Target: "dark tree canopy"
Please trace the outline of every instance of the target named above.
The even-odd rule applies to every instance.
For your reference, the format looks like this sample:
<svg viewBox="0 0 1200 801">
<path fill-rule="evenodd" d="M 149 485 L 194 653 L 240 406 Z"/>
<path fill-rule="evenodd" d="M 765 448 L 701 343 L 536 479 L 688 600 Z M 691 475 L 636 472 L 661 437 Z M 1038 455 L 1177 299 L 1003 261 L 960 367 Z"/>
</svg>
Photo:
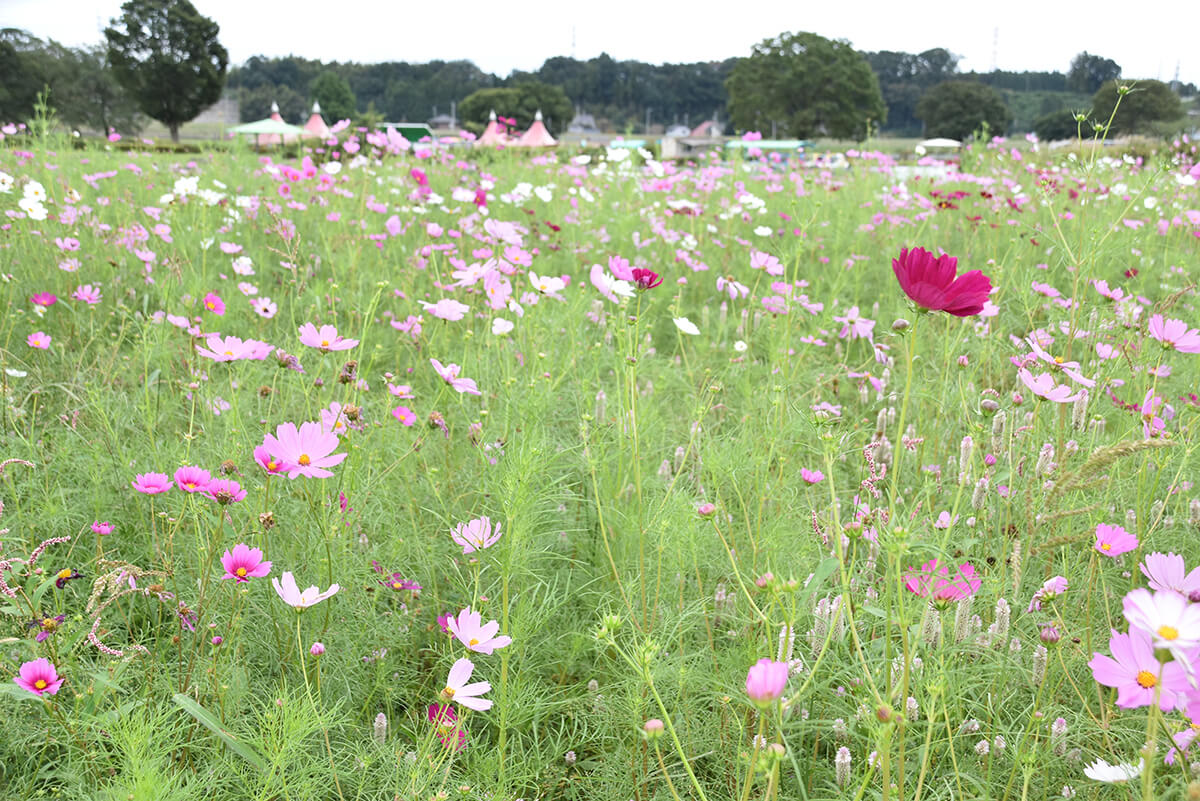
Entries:
<svg viewBox="0 0 1200 801">
<path fill-rule="evenodd" d="M 920 133 L 921 123 L 916 114 L 916 105 L 921 95 L 928 89 L 937 84 L 954 78 L 957 73 L 957 57 L 944 48 L 936 48 L 917 54 L 903 52 L 885 51 L 865 54 L 878 80 L 884 101 L 887 107 L 887 130 L 902 135 L 915 135 Z"/>
<path fill-rule="evenodd" d="M 1112 119 L 1109 134 L 1121 134 L 1148 130 L 1154 123 L 1169 122 L 1183 119 L 1184 111 L 1180 98 L 1163 81 L 1147 80 L 1128 83 L 1133 88 L 1121 97 L 1122 83 L 1114 80 L 1107 83 L 1098 90 L 1093 98 L 1092 117 L 1099 124 L 1107 123 L 1114 108 L 1118 109 Z M 1121 102 L 1117 106 L 1118 96 Z"/>
<path fill-rule="evenodd" d="M 347 80 L 333 71 L 324 71 L 311 84 L 310 93 L 315 101 L 319 102 L 323 113 L 334 121 L 353 118 L 356 113 L 356 97 Z"/>
<path fill-rule="evenodd" d="M 542 111 L 544 123 L 552 135 L 564 131 L 572 116 L 572 104 L 560 87 L 529 81 L 514 87 L 495 88 L 476 91 L 462 101 L 458 108 L 461 120 L 477 131 L 481 131 L 486 124 L 490 112 L 494 110 L 498 116 L 515 118 L 517 129 L 524 130 L 531 124 L 538 110 Z"/>
<path fill-rule="evenodd" d="M 1106 81 L 1114 81 L 1121 76 L 1121 67 L 1114 61 L 1084 51 L 1080 53 L 1072 60 L 1067 77 L 1068 88 L 1074 91 L 1088 94 L 1096 92 Z"/>
<path fill-rule="evenodd" d="M 195 118 L 200 112 L 220 99 L 228 61 L 228 53 L 218 40 L 219 27 L 216 22 L 200 14 L 188 0 L 127 0 L 122 7 L 122 15 L 112 21 L 104 33 L 108 44 L 108 56 L 117 79 L 136 100 L 144 113 L 168 126 L 173 140 L 177 141 L 180 125 Z"/>
<path fill-rule="evenodd" d="M 1079 136 L 1088 137 L 1092 135 L 1093 127 L 1087 122 L 1077 123 L 1075 112 L 1069 109 L 1063 109 L 1043 115 L 1033 122 L 1034 131 L 1041 140 L 1046 141 L 1073 139 Z"/>
<path fill-rule="evenodd" d="M 925 135 L 931 137 L 948 137 L 961 140 L 970 136 L 985 122 L 993 134 L 1004 134 L 1013 118 L 1000 94 L 993 88 L 981 83 L 969 81 L 949 81 L 933 87 L 922 96 L 917 106 L 917 116 L 925 122 Z"/>
<path fill-rule="evenodd" d="M 741 130 L 772 131 L 772 123 L 788 135 L 802 137 L 825 135 L 837 138 L 865 138 L 870 126 L 880 126 L 887 116 L 878 81 L 865 57 L 844 40 L 830 40 L 813 33 L 785 33 L 756 45 L 750 55 L 736 64 L 726 84 L 729 95 L 729 109 L 734 125 Z"/>
</svg>

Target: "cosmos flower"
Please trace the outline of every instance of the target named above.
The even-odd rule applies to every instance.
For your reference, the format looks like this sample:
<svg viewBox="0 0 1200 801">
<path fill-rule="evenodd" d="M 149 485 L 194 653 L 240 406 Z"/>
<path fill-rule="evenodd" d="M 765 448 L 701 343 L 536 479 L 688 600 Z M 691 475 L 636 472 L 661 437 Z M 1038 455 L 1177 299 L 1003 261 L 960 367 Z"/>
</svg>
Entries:
<svg viewBox="0 0 1200 801">
<path fill-rule="evenodd" d="M 981 312 L 992 288 L 990 280 L 980 270 L 974 270 L 961 275 L 957 275 L 957 259 L 946 254 L 936 257 L 922 248 L 907 249 L 903 248 L 899 258 L 893 260 L 893 270 L 903 291 L 918 306 L 929 311 L 945 311 L 950 314 L 962 317 L 976 315 Z"/>
<path fill-rule="evenodd" d="M 765 707 L 769 706 L 782 695 L 789 676 L 789 667 L 787 662 L 776 662 L 767 658 L 762 658 L 749 669 L 746 680 L 746 691 L 751 700 L 759 707 Z"/>
<path fill-rule="evenodd" d="M 189 493 L 204 492 L 212 478 L 208 471 L 196 466 L 185 466 L 176 470 L 173 477 L 177 486 L 182 490 Z"/>
<path fill-rule="evenodd" d="M 1187 597 L 1200 592 L 1200 566 L 1187 573 L 1184 557 L 1171 552 L 1166 553 L 1153 552 L 1145 557 L 1139 568 L 1147 579 L 1150 589 L 1157 591 L 1173 591 Z"/>
<path fill-rule="evenodd" d="M 359 344 L 358 340 L 344 338 L 338 334 L 336 327 L 329 325 L 323 325 L 318 329 L 313 323 L 309 322 L 298 328 L 301 343 L 318 349 L 324 352 L 350 350 Z"/>
<path fill-rule="evenodd" d="M 263 553 L 261 549 L 250 547 L 243 543 L 239 543 L 231 550 L 226 550 L 221 557 L 221 564 L 225 571 L 222 580 L 233 579 L 240 583 L 248 582 L 251 577 L 266 577 L 270 572 L 272 562 L 263 560 Z"/>
<path fill-rule="evenodd" d="M 465 657 L 456 661 L 450 669 L 446 684 L 440 695 L 447 701 L 453 701 L 463 706 L 476 711 L 485 711 L 493 705 L 493 701 L 479 697 L 491 689 L 490 683 L 485 681 L 467 684 L 474 670 L 474 664 Z"/>
<path fill-rule="evenodd" d="M 1144 759 L 1139 759 L 1138 765 L 1126 764 L 1111 765 L 1104 760 L 1098 758 L 1095 762 L 1085 767 L 1084 773 L 1088 778 L 1107 783 L 1124 783 L 1140 776 L 1144 768 Z"/>
<path fill-rule="evenodd" d="M 150 473 L 139 474 L 135 476 L 135 480 L 130 483 L 134 489 L 144 494 L 151 495 L 160 494 L 168 491 L 174 485 L 164 473 L 148 472 Z"/>
<path fill-rule="evenodd" d="M 1157 690 L 1161 709 L 1167 711 L 1186 704 L 1190 687 L 1184 669 L 1173 661 L 1163 664 L 1156 657 L 1150 635 L 1136 628 L 1131 628 L 1128 634 L 1113 632 L 1109 642 L 1111 657 L 1096 652 L 1088 665 L 1099 684 L 1118 689 L 1117 705 L 1126 709 L 1144 707 L 1152 704 Z"/>
<path fill-rule="evenodd" d="M 13 679 L 16 684 L 26 690 L 39 696 L 54 695 L 59 691 L 64 679 L 58 676 L 55 666 L 44 657 L 23 663 L 19 669 L 19 675 Z"/>
<path fill-rule="evenodd" d="M 291 572 L 284 572 L 281 578 L 272 578 L 272 583 L 276 591 L 283 601 L 299 610 L 305 609 L 331 597 L 341 589 L 337 583 L 332 584 L 328 590 L 322 592 L 314 585 L 303 591 L 299 590 L 296 580 Z"/>
<path fill-rule="evenodd" d="M 456 364 L 443 365 L 440 361 L 431 358 L 430 361 L 438 375 L 458 392 L 476 395 L 482 394 L 473 379 L 458 377 L 462 367 Z"/>
<path fill-rule="evenodd" d="M 1159 313 L 1150 318 L 1148 326 L 1148 332 L 1150 336 L 1161 343 L 1165 348 L 1177 350 L 1182 353 L 1200 353 L 1200 331 L 1194 328 L 1189 329 L 1185 322 L 1175 319 L 1166 319 Z"/>
<path fill-rule="evenodd" d="M 964 563 L 958 567 L 958 575 L 951 578 L 948 565 L 939 565 L 935 558 L 922 565 L 920 572 L 910 568 L 905 580 L 905 587 L 911 592 L 923 597 L 930 597 L 936 601 L 960 600 L 974 594 L 981 586 L 982 582 L 976 575 L 973 567 L 968 563 Z"/>
<path fill-rule="evenodd" d="M 1120 526 L 1114 526 L 1101 523 L 1097 525 L 1095 533 L 1097 539 L 1095 547 L 1098 552 L 1106 556 L 1115 557 L 1138 548 L 1138 541 L 1136 536 L 1130 534 Z"/>
<path fill-rule="evenodd" d="M 29 346 L 38 349 L 45 350 L 49 349 L 52 340 L 51 336 L 41 331 L 28 335 L 26 341 Z"/>
<path fill-rule="evenodd" d="M 496 523 L 494 531 L 489 517 L 484 516 L 464 523 L 457 524 L 451 533 L 452 538 L 455 543 L 462 546 L 464 555 L 491 547 L 501 537 L 501 524 Z"/>
<path fill-rule="evenodd" d="M 454 637 L 470 650 L 489 655 L 496 649 L 502 648 L 513 642 L 510 636 L 496 636 L 500 624 L 494 620 L 482 625 L 482 617 L 480 613 L 472 610 L 468 607 L 463 609 L 456 617 L 450 617 L 446 626 Z"/>
<path fill-rule="evenodd" d="M 336 434 L 325 431 L 321 423 L 305 422 L 299 428 L 291 422 L 278 425 L 275 435 L 265 435 L 263 445 L 268 454 L 286 466 L 288 478 L 293 479 L 301 475 L 312 478 L 327 478 L 334 475 L 327 468 L 338 465 L 347 457 L 346 453 L 333 454 L 341 442 Z"/>
<path fill-rule="evenodd" d="M 203 307 L 208 311 L 218 316 L 223 316 L 226 308 L 224 301 L 217 294 L 209 292 L 204 296 L 202 303 Z"/>
</svg>

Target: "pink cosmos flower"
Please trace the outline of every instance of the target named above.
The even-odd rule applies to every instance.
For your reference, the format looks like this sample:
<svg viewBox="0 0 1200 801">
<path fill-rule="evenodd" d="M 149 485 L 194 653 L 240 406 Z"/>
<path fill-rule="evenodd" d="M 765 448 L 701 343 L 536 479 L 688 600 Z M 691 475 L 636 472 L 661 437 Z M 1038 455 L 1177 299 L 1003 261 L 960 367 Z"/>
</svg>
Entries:
<svg viewBox="0 0 1200 801">
<path fill-rule="evenodd" d="M 945 311 L 950 314 L 962 317 L 975 315 L 981 312 L 992 288 L 989 278 L 977 269 L 957 276 L 957 258 L 944 254 L 936 258 L 923 248 L 905 249 L 901 250 L 899 259 L 893 259 L 893 269 L 897 279 L 906 295 L 921 308 L 933 311 Z"/>
<path fill-rule="evenodd" d="M 41 293 L 36 293 L 30 297 L 30 302 L 35 305 L 47 308 L 54 305 L 57 301 L 57 296 L 52 293 L 46 292 Z"/>
<path fill-rule="evenodd" d="M 52 338 L 43 332 L 39 331 L 28 335 L 26 342 L 29 346 L 38 349 L 45 350 L 49 349 Z"/>
<path fill-rule="evenodd" d="M 333 401 L 329 408 L 320 410 L 319 414 L 321 419 L 321 424 L 324 431 L 333 433 L 343 437 L 350 429 L 348 417 L 343 413 L 343 407 L 339 402 Z"/>
<path fill-rule="evenodd" d="M 160 473 L 150 472 L 137 475 L 131 485 L 136 491 L 149 495 L 154 495 L 166 492 L 173 486 L 167 475 Z"/>
<path fill-rule="evenodd" d="M 858 306 L 854 306 L 847 310 L 846 315 L 842 317 L 834 316 L 834 321 L 844 324 L 838 336 L 843 339 L 849 336 L 852 341 L 859 338 L 872 339 L 875 321 L 861 316 Z"/>
<path fill-rule="evenodd" d="M 1143 432 L 1145 440 L 1160 436 L 1165 429 L 1165 422 L 1157 413 L 1165 402 L 1164 398 L 1155 394 L 1155 390 L 1152 386 L 1146 394 L 1140 408 L 1143 421 Z"/>
<path fill-rule="evenodd" d="M 430 358 L 430 361 L 439 376 L 458 392 L 476 395 L 482 395 L 473 379 L 458 377 L 462 368 L 456 364 L 442 365 L 438 360 Z"/>
<path fill-rule="evenodd" d="M 1069 586 L 1068 581 L 1062 576 L 1056 576 L 1047 580 L 1043 585 L 1032 597 L 1027 612 L 1041 611 L 1043 602 L 1047 602 L 1066 592 Z"/>
<path fill-rule="evenodd" d="M 456 300 L 448 298 L 444 298 L 433 304 L 422 302 L 423 309 L 434 317 L 449 321 L 457 321 L 463 319 L 470 307 Z"/>
<path fill-rule="evenodd" d="M 470 659 L 463 658 L 456 661 L 449 672 L 445 687 L 441 693 L 442 697 L 448 701 L 453 701 L 463 706 L 476 711 L 485 711 L 493 705 L 493 701 L 479 697 L 491 689 L 490 683 L 485 681 L 466 684 L 473 672 L 474 666 Z"/>
<path fill-rule="evenodd" d="M 347 457 L 346 453 L 333 454 L 340 442 L 336 434 L 326 432 L 320 423 L 306 421 L 298 429 L 294 423 L 289 422 L 278 425 L 274 436 L 269 434 L 264 437 L 263 445 L 271 455 L 287 466 L 288 478 L 293 479 L 301 475 L 312 478 L 328 478 L 334 474 L 326 468 L 338 465 Z"/>
<path fill-rule="evenodd" d="M 1189 329 L 1185 322 L 1175 319 L 1165 319 L 1160 313 L 1151 317 L 1148 326 L 1148 331 L 1151 337 L 1163 344 L 1164 347 L 1184 353 L 1200 353 L 1200 331 L 1194 328 Z"/>
<path fill-rule="evenodd" d="M 73 299 L 84 302 L 90 305 L 95 305 L 101 302 L 102 296 L 99 288 L 90 284 L 78 286 L 72 296 Z"/>
<path fill-rule="evenodd" d="M 787 662 L 777 662 L 767 658 L 762 658 L 749 669 L 746 680 L 746 691 L 751 700 L 758 706 L 764 708 L 769 706 L 782 695 L 789 676 L 789 667 Z"/>
<path fill-rule="evenodd" d="M 1172 591 L 1150 593 L 1147 589 L 1138 588 L 1128 593 L 1123 600 L 1123 612 L 1131 630 L 1138 629 L 1149 635 L 1155 648 L 1169 650 L 1175 662 L 1186 674 L 1190 683 L 1195 684 L 1193 660 L 1200 645 L 1200 604 L 1193 604 L 1186 598 Z"/>
<path fill-rule="evenodd" d="M 1018 378 L 1036 395 L 1044 399 L 1059 403 L 1071 403 L 1078 399 L 1079 393 L 1073 393 L 1068 385 L 1058 385 L 1050 374 L 1044 373 L 1035 376 L 1028 370 L 1021 367 L 1018 371 Z"/>
<path fill-rule="evenodd" d="M 947 601 L 960 600 L 974 594 L 982 585 L 981 579 L 977 578 L 974 568 L 968 563 L 964 563 L 957 568 L 958 574 L 952 578 L 950 574 L 950 567 L 946 565 L 938 565 L 937 559 L 932 559 L 922 565 L 920 571 L 910 568 L 905 580 L 905 587 L 910 591 L 922 597 L 930 597 L 936 601 Z"/>
<path fill-rule="evenodd" d="M 196 351 L 201 355 L 219 362 L 228 362 L 246 359 L 251 360 L 264 360 L 272 351 L 272 346 L 267 343 L 253 339 L 243 340 L 235 336 L 222 336 L 214 333 L 207 336 L 204 345 L 196 344 Z"/>
<path fill-rule="evenodd" d="M 416 421 L 416 416 L 411 409 L 405 406 L 399 406 L 392 410 L 392 414 L 400 423 L 406 427 L 411 427 Z"/>
<path fill-rule="evenodd" d="M 768 253 L 756 250 L 751 250 L 750 259 L 750 265 L 752 269 L 765 269 L 768 274 L 774 276 L 779 276 L 784 274 L 784 267 L 777 257 Z"/>
<path fill-rule="evenodd" d="M 438 704 L 430 704 L 427 711 L 428 720 L 436 726 L 437 736 L 444 746 L 449 747 L 453 746 L 456 752 L 465 746 L 466 732 L 451 706 Z"/>
<path fill-rule="evenodd" d="M 1127 635 L 1113 632 L 1109 644 L 1112 657 L 1095 652 L 1088 664 L 1096 681 L 1104 686 L 1118 688 L 1117 706 L 1127 709 L 1149 706 L 1153 703 L 1156 689 L 1159 684 L 1159 705 L 1164 712 L 1185 705 L 1190 687 L 1184 669 L 1173 661 L 1163 665 L 1157 660 L 1150 635 L 1132 627 Z"/>
<path fill-rule="evenodd" d="M 218 295 L 210 292 L 204 296 L 202 303 L 205 309 L 210 312 L 218 316 L 223 316 L 225 312 L 225 303 Z"/>
<path fill-rule="evenodd" d="M 659 274 L 651 270 L 642 268 L 636 268 L 631 271 L 632 281 L 636 289 L 644 291 L 661 285 L 662 279 Z"/>
<path fill-rule="evenodd" d="M 319 329 L 312 323 L 306 323 L 298 329 L 301 343 L 318 349 L 324 352 L 350 350 L 359 344 L 358 340 L 344 338 L 338 334 L 336 327 L 329 325 L 322 325 Z"/>
<path fill-rule="evenodd" d="M 220 559 L 225 572 L 221 580 L 233 579 L 240 583 L 248 582 L 251 577 L 266 577 L 270 572 L 272 562 L 263 560 L 263 552 L 257 548 L 251 548 L 242 542 L 233 547 L 232 551 L 226 550 Z"/>
<path fill-rule="evenodd" d="M 203 490 L 204 495 L 222 505 L 226 505 L 244 500 L 248 494 L 237 481 L 226 479 L 213 479 Z"/>
<path fill-rule="evenodd" d="M 272 583 L 278 595 L 288 604 L 299 610 L 305 609 L 331 597 L 338 592 L 340 588 L 338 584 L 332 584 L 328 590 L 322 592 L 314 585 L 301 592 L 291 572 L 284 572 L 281 578 L 272 578 Z"/>
<path fill-rule="evenodd" d="M 482 615 L 468 608 L 463 609 L 456 617 L 451 617 L 447 622 L 447 626 L 453 636 L 470 650 L 488 655 L 492 654 L 495 649 L 503 648 L 512 642 L 511 637 L 507 636 L 496 637 L 500 624 L 494 620 L 482 625 Z"/>
<path fill-rule="evenodd" d="M 16 684 L 26 690 L 39 696 L 54 695 L 59 691 L 64 679 L 58 676 L 54 665 L 44 658 L 34 660 L 23 663 L 19 669 L 19 675 L 13 679 Z"/>
<path fill-rule="evenodd" d="M 115 529 L 114 525 L 107 521 L 94 521 L 91 525 L 91 530 L 99 536 L 105 536 L 111 533 Z"/>
<path fill-rule="evenodd" d="M 1185 574 L 1186 566 L 1183 557 L 1172 552 L 1167 553 L 1153 552 L 1145 557 L 1140 566 L 1141 572 L 1145 575 L 1152 590 L 1159 591 L 1173 591 L 1189 598 L 1194 595 L 1200 595 L 1200 566 Z"/>
<path fill-rule="evenodd" d="M 265 296 L 256 298 L 251 301 L 251 306 L 256 313 L 265 319 L 270 319 L 274 317 L 278 310 L 278 305 L 268 297 Z"/>
<path fill-rule="evenodd" d="M 265 445 L 260 445 L 253 450 L 253 458 L 267 473 L 272 474 L 286 473 L 293 467 L 272 455 Z"/>
<path fill-rule="evenodd" d="M 179 489 L 189 493 L 203 492 L 212 480 L 211 474 L 207 470 L 194 466 L 185 466 L 176 470 L 173 477 Z"/>
<path fill-rule="evenodd" d="M 820 470 L 809 470 L 806 468 L 801 468 L 801 476 L 802 480 L 809 484 L 816 484 L 823 480 L 825 476 Z"/>
<path fill-rule="evenodd" d="M 497 523 L 494 530 L 489 517 L 484 516 L 464 523 L 457 524 L 451 533 L 452 538 L 455 543 L 462 546 L 464 555 L 491 547 L 501 537 L 501 524 Z"/>
<path fill-rule="evenodd" d="M 1139 546 L 1136 536 L 1130 534 L 1121 527 L 1101 523 L 1096 526 L 1096 550 L 1102 554 L 1111 557 L 1115 557 L 1133 550 Z"/>
</svg>

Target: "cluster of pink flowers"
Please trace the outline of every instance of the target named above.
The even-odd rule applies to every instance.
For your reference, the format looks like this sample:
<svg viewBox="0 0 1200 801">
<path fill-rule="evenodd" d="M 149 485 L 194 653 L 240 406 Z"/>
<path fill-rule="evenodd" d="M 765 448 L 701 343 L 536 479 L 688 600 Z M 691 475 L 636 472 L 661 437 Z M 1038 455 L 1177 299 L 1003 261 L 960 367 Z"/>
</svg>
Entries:
<svg viewBox="0 0 1200 801">
<path fill-rule="evenodd" d="M 186 493 L 199 493 L 223 505 L 243 501 L 248 494 L 237 481 L 212 477 L 208 470 L 195 466 L 185 466 L 176 470 L 171 478 L 163 473 L 149 472 L 136 475 L 130 485 L 137 491 L 146 495 L 155 495 L 164 493 L 175 487 Z"/>
</svg>

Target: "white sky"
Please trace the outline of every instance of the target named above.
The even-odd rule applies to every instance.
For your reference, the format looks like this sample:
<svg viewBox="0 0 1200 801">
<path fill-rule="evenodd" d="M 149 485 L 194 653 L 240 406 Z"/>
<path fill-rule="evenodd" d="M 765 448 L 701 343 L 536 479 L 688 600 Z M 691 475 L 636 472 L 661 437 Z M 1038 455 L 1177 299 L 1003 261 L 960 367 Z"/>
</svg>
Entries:
<svg viewBox="0 0 1200 801">
<path fill-rule="evenodd" d="M 1135 4 L 1113 0 L 1003 0 L 991 3 L 974 0 L 910 0 L 906 8 L 895 0 L 859 0 L 850 3 L 827 0 L 755 0 L 744 5 L 714 0 L 676 2 L 637 0 L 453 0 L 433 3 L 369 0 L 343 4 L 320 0 L 192 0 L 199 11 L 217 21 L 232 64 L 240 64 L 253 55 L 277 56 L 294 55 L 326 61 L 378 62 L 470 59 L 483 69 L 505 77 L 513 69 L 535 70 L 548 57 L 560 55 L 586 59 L 606 52 L 618 60 L 635 59 L 652 63 L 706 61 L 748 55 L 753 44 L 784 31 L 811 31 L 829 38 L 846 38 L 858 49 L 915 52 L 942 46 L 961 56 L 960 70 L 1067 70 L 1072 57 L 1083 50 L 1117 61 L 1127 77 L 1172 80 L 1178 67 L 1180 79 L 1200 84 L 1200 48 L 1196 44 L 1196 4 L 1187 0 L 1148 0 Z M 70 46 L 100 43 L 104 25 L 120 12 L 121 0 L 0 0 L 0 27 L 17 27 Z"/>
</svg>

